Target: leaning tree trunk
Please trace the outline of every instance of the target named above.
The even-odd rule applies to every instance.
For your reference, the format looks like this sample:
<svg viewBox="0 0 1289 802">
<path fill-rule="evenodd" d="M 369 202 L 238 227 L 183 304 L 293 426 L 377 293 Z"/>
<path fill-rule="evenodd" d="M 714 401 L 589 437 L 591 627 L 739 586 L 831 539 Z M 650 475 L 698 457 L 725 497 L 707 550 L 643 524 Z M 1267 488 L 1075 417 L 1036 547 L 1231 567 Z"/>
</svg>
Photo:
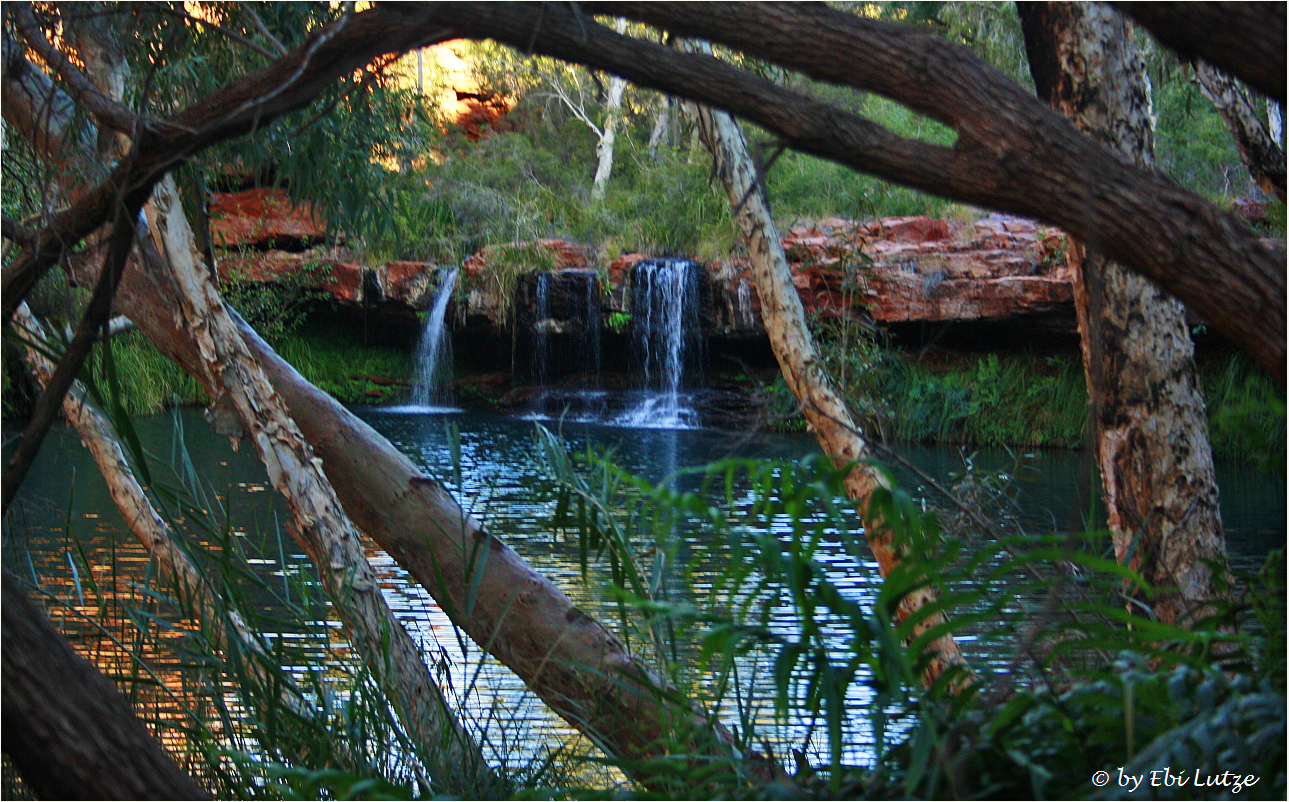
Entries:
<svg viewBox="0 0 1289 802">
<path fill-rule="evenodd" d="M 411 733 L 440 764 L 434 767 L 441 777 L 485 777 L 491 773 L 476 743 L 456 720 L 414 642 L 388 606 L 363 551 L 361 536 L 348 519 L 313 454 L 243 343 L 201 261 L 171 177 L 162 178 L 144 209 L 147 235 L 139 242 L 144 261 L 150 265 L 148 281 L 167 292 L 166 314 L 175 328 L 182 331 L 199 357 L 189 366 L 215 401 L 212 408 L 215 426 L 236 437 L 249 436 L 268 472 L 269 483 L 284 496 L 293 518 L 292 534 L 312 559 L 345 627 L 375 677 L 388 692 Z M 25 122 L 19 128 L 34 144 L 66 140 L 74 121 L 71 101 L 20 56 L 6 39 L 5 92 L 33 97 L 32 107 L 45 112 L 33 120 L 8 107 L 5 112 Z M 87 63 L 102 92 L 119 94 L 124 84 L 120 55 L 111 48 L 86 46 Z M 58 157 L 79 168 L 82 175 L 94 175 L 97 160 L 113 143 L 100 136 L 98 154 L 70 147 Z M 22 33 L 39 44 L 43 35 L 29 19 Z M 94 41 L 95 30 L 81 26 L 77 34 L 86 42 Z M 70 181 L 62 190 L 74 194 L 77 186 Z"/>
<path fill-rule="evenodd" d="M 221 603 L 218 594 L 180 544 L 173 531 L 156 510 L 138 482 L 121 449 L 110 425 L 86 399 L 84 388 L 76 381 L 63 400 L 63 414 L 78 432 L 82 442 L 99 468 L 110 494 L 128 529 L 157 562 L 161 576 L 170 582 L 183 609 L 198 617 L 204 629 L 212 634 L 219 648 L 225 649 L 231 636 L 239 653 L 248 656 L 246 666 L 263 688 L 273 687 L 273 679 L 258 660 L 271 658 L 254 636 L 237 610 Z M 15 322 L 26 345 L 24 352 L 29 367 L 42 387 L 48 385 L 55 368 L 46 356 L 49 344 L 40 325 L 23 302 L 15 313 Z M 299 698 L 284 691 L 281 698 L 288 707 L 302 713 Z"/>
<path fill-rule="evenodd" d="M 822 448 L 839 464 L 853 463 L 869 454 L 867 444 L 828 377 L 820 368 L 821 361 L 805 322 L 804 309 L 791 278 L 786 256 L 741 130 L 730 114 L 694 105 L 698 126 L 729 200 L 731 211 L 746 241 L 765 326 L 786 383 L 809 421 Z M 870 495 L 882 484 L 880 476 L 868 464 L 858 463 L 844 481 L 848 493 L 861 512 L 867 540 L 884 578 L 905 558 L 902 547 L 869 503 Z M 934 656 L 923 678 L 928 685 L 947 668 L 964 664 L 959 647 L 951 635 L 939 636 L 928 645 Z M 922 586 L 906 595 L 900 604 L 899 617 L 902 621 L 938 599 L 934 587 Z M 920 621 L 911 633 L 915 636 L 946 622 L 942 613 L 933 613 Z M 680 48 L 689 52 L 711 54 L 710 45 L 692 40 L 681 40 Z"/>
<path fill-rule="evenodd" d="M 173 180 L 168 176 L 159 183 L 147 208 L 152 243 L 159 258 L 152 263 L 152 280 L 168 285 L 175 299 L 167 311 L 192 340 L 204 358 L 196 367 L 204 376 L 203 386 L 213 399 L 211 411 L 216 431 L 234 438 L 248 437 L 266 468 L 270 484 L 284 496 L 293 517 L 292 534 L 312 560 L 340 618 L 376 678 L 389 693 L 406 725 L 430 755 L 442 758 L 435 768 L 441 775 L 485 778 L 490 772 L 478 746 L 455 718 L 412 638 L 388 606 L 375 573 L 365 555 L 361 536 L 347 515 L 311 449 L 245 342 L 202 264 Z"/>
<path fill-rule="evenodd" d="M 141 260 L 129 263 L 117 295 L 117 305 L 161 351 L 195 377 L 215 402 L 212 412 L 217 424 L 251 428 L 272 478 L 292 483 L 287 498 L 300 495 L 293 483 L 316 480 L 314 470 L 321 467 L 351 518 L 417 580 L 469 636 L 511 669 L 556 712 L 614 756 L 633 760 L 660 757 L 683 742 L 686 753 L 728 752 L 731 734 L 701 709 L 671 703 L 672 690 L 613 635 L 579 609 L 547 579 L 469 517 L 446 490 L 427 477 L 378 433 L 300 376 L 242 323 L 240 337 L 226 328 L 227 314 L 197 257 L 171 183 L 164 184 L 149 219 L 160 246 L 146 242 Z M 314 519 L 301 507 L 307 537 L 321 534 L 316 522 L 331 521 L 328 530 L 344 539 L 338 547 L 307 548 L 327 581 L 342 575 L 353 578 L 349 602 L 374 602 L 382 598 L 364 562 L 341 568 L 356 537 L 327 511 Z M 92 281 L 102 262 L 91 253 L 74 256 L 67 265 L 78 282 Z M 247 421 L 248 413 L 262 407 L 279 412 L 284 399 L 292 414 L 260 427 Z M 395 622 L 389 622 L 395 646 L 407 633 Z M 415 694 L 411 700 L 428 702 L 430 715 L 442 701 Z M 280 398 L 259 383 L 263 368 Z M 6 65 L 6 98 L 15 73 Z M 33 120 L 33 136 L 48 136 Z M 44 124 L 64 122 L 47 116 Z"/>
<path fill-rule="evenodd" d="M 125 697 L 88 661 L 78 655 L 41 609 L 31 602 L 7 570 L 2 572 L 0 656 L 0 733 L 4 748 L 26 783 L 43 799 L 198 799 L 206 796 L 165 752 L 134 713 Z"/>
<path fill-rule="evenodd" d="M 1138 570 L 1154 586 L 1163 590 L 1148 606 L 1160 621 L 1184 623 L 1187 614 L 1215 596 L 1209 562 L 1224 566 L 1226 559 L 1205 411 L 1182 305 L 1151 282 L 1100 255 L 1103 243 L 1088 240 L 1077 250 L 1075 294 L 1098 458 L 1117 560 Z M 1103 4 L 1037 3 L 1019 5 L 1032 71 L 1040 96 L 1113 152 L 1143 167 L 1152 163 L 1149 83 L 1122 18 Z"/>
<path fill-rule="evenodd" d="M 1286 195 L 1286 161 L 1278 140 L 1259 117 L 1253 101 L 1236 81 L 1207 62 L 1197 61 L 1195 65 L 1195 77 L 1200 90 L 1221 114 L 1232 134 L 1241 158 L 1256 184 L 1268 195 L 1274 195 L 1284 202 Z"/>
</svg>

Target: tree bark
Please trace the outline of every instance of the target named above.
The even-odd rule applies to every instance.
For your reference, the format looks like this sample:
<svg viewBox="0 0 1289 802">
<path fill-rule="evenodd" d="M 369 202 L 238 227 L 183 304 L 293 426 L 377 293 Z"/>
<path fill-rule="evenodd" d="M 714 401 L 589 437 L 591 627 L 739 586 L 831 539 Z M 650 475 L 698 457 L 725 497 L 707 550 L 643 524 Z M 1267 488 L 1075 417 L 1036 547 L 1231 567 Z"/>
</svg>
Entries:
<svg viewBox="0 0 1289 802">
<path fill-rule="evenodd" d="M 1268 195 L 1274 195 L 1284 202 L 1286 195 L 1286 171 L 1285 156 L 1278 142 L 1262 122 L 1252 101 L 1234 80 L 1207 62 L 1199 61 L 1194 64 L 1196 81 L 1201 91 L 1220 113 L 1233 135 L 1240 157 L 1257 185 Z"/>
<path fill-rule="evenodd" d="M 596 200 L 603 200 L 607 187 L 607 183 L 612 173 L 616 135 L 616 129 L 620 113 L 621 99 L 626 83 L 624 79 L 614 76 L 610 81 L 608 96 L 606 117 L 602 133 L 596 147 L 597 155 L 597 167 L 593 180 L 591 197 Z"/>
<path fill-rule="evenodd" d="M 1286 97 L 1286 11 L 1284 3 L 1230 2 L 1116 2 L 1116 7 L 1147 29 L 1161 42 L 1175 51 L 1184 62 L 1202 58 L 1283 104 Z"/>
<path fill-rule="evenodd" d="M 625 79 L 614 75 L 610 80 L 604 125 L 596 148 L 597 156 L 597 167 L 593 180 L 591 196 L 593 200 L 602 200 L 606 192 L 607 184 L 612 172 L 616 137 L 616 130 L 620 113 L 621 102 L 626 83 Z M 619 19 L 615 26 L 616 33 L 621 34 L 625 33 L 626 23 L 625 19 Z"/>
<path fill-rule="evenodd" d="M 857 462 L 869 454 L 866 442 L 828 376 L 819 368 L 822 362 L 806 324 L 804 309 L 792 281 L 790 268 L 763 189 L 739 126 L 729 114 L 696 105 L 694 112 L 701 134 L 729 200 L 731 212 L 745 240 L 761 305 L 764 324 L 784 379 L 811 426 L 822 448 L 839 465 L 856 464 L 844 482 L 848 493 L 861 513 L 866 539 L 884 577 L 905 559 L 903 546 L 896 542 L 890 529 L 869 504 L 871 493 L 884 483 L 869 464 Z M 927 649 L 934 655 L 925 673 L 924 683 L 929 685 L 950 666 L 964 666 L 960 649 L 950 634 L 932 640 Z M 926 585 L 906 595 L 900 605 L 898 617 L 902 621 L 938 599 L 935 589 Z M 946 622 L 943 614 L 935 613 L 918 622 L 911 635 L 915 637 Z M 709 44 L 681 39 L 680 48 L 686 52 L 712 56 Z"/>
<path fill-rule="evenodd" d="M 90 663 L 78 655 L 55 628 L 44 611 L 30 601 L 7 570 L 2 572 L 3 593 L 0 614 L 3 620 L 0 650 L 0 692 L 3 747 L 28 785 L 44 799 L 198 799 L 207 797 L 173 761 L 135 716 L 124 696 Z"/>
<path fill-rule="evenodd" d="M 733 67 L 613 33 L 573 8 L 547 4 L 385 4 L 341 20 L 272 64 L 167 120 L 148 121 L 148 144 L 132 166 L 116 168 L 127 186 L 145 186 L 188 154 L 248 130 L 312 99 L 328 84 L 376 55 L 458 36 L 492 38 L 523 49 L 610 71 L 638 84 L 727 110 L 768 128 L 787 145 L 887 179 L 956 200 L 1043 219 L 1091 242 L 1173 293 L 1264 366 L 1279 384 L 1285 382 L 1285 257 L 1262 244 L 1239 219 L 1153 173 L 1118 160 L 996 70 L 982 64 L 964 48 L 917 31 L 809 4 L 607 3 L 594 8 L 738 48 L 817 78 L 880 93 L 955 128 L 959 141 L 947 148 L 899 138 L 864 119 L 762 80 Z M 106 180 L 40 230 L 31 252 L 5 270 L 2 301 L 5 318 L 43 272 L 106 218 L 114 182 Z M 1253 32 L 1260 40 L 1275 39 L 1276 32 Z"/>
<path fill-rule="evenodd" d="M 1159 620 L 1176 624 L 1216 595 L 1208 562 L 1225 565 L 1226 556 L 1205 412 L 1183 306 L 1140 276 L 1100 254 L 1096 243 L 1084 243 L 1077 249 L 1075 295 L 1098 458 L 1117 561 L 1134 568 L 1162 592 L 1146 603 Z M 1019 8 L 1038 94 L 1111 150 L 1144 167 L 1151 165 L 1153 152 L 1149 87 L 1143 63 L 1133 47 L 1124 20 L 1103 3 L 1027 3 Z"/>
</svg>

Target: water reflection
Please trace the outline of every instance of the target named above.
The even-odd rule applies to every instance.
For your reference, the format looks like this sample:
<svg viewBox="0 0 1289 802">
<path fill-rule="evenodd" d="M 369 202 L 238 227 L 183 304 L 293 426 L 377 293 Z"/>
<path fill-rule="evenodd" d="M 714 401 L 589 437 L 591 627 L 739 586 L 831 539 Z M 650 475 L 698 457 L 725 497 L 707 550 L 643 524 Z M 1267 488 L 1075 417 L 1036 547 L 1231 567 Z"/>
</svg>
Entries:
<svg viewBox="0 0 1289 802">
<path fill-rule="evenodd" d="M 530 421 L 476 414 L 416 414 L 409 411 L 369 408 L 358 413 L 428 472 L 455 489 L 467 508 L 568 594 L 575 604 L 611 627 L 618 617 L 600 584 L 583 582 L 577 547 L 546 525 L 554 506 L 535 492 L 541 482 Z M 5 526 L 5 566 L 68 600 L 90 580 L 140 607 L 146 603 L 133 589 L 149 571 L 147 555 L 121 527 L 100 476 L 73 436 L 64 432 L 50 437 Z M 248 452 L 234 453 L 200 421 L 200 411 L 188 410 L 139 423 L 143 446 L 158 456 L 154 469 L 159 485 L 188 489 L 196 503 L 193 510 L 176 509 L 186 535 L 218 553 L 223 535 L 240 543 L 273 593 L 249 587 L 254 604 L 271 614 L 280 594 L 292 594 L 288 577 L 313 575 L 305 557 L 278 524 L 287 518 L 274 493 L 265 492 L 264 470 Z M 493 756 L 518 766 L 563 744 L 578 744 L 580 736 L 524 689 L 521 682 L 457 633 L 426 592 L 376 546 L 366 548 L 390 604 L 437 669 L 450 696 L 456 696 Z M 619 466 L 657 483 L 670 476 L 673 490 L 696 490 L 700 478 L 675 471 L 729 457 L 796 460 L 819 449 L 810 436 L 732 433 L 709 430 L 637 429 L 555 420 L 545 424 L 565 440 L 570 451 L 609 450 Z M 1233 566 L 1254 569 L 1269 550 L 1284 545 L 1285 485 L 1241 466 L 1219 464 L 1224 520 Z M 1078 488 L 1096 488 L 1096 480 L 1075 454 L 1041 451 L 1031 460 L 1038 478 L 1022 476 L 1023 524 L 1030 532 L 1066 531 L 1078 527 L 1094 508 Z M 847 530 L 827 532 L 816 558 L 848 595 L 863 600 L 874 597 L 877 567 L 853 547 L 857 526 L 852 519 Z M 964 466 L 959 449 L 907 448 L 905 456 L 940 482 Z M 799 745 L 809 725 L 799 722 L 781 729 L 768 707 L 749 714 L 772 736 Z M 335 662 L 344 650 L 300 643 L 293 665 L 302 672 L 319 660 Z M 667 533 L 676 543 L 676 561 L 683 564 L 704 545 L 696 533 L 678 525 Z M 993 469 L 1011 465 L 1013 457 L 998 450 L 975 455 L 976 466 Z M 750 659 L 742 665 L 744 683 L 767 683 L 770 667 Z M 857 683 L 848 701 L 858 711 L 872 704 L 871 690 Z M 848 740 L 860 747 L 867 740 L 864 718 L 856 715 Z M 714 576 L 718 565 L 698 566 L 700 592 L 705 571 Z M 752 498 L 744 485 L 735 494 L 745 508 Z M 88 617 L 100 612 L 95 603 L 77 604 Z M 123 671 L 130 658 L 118 654 L 109 660 Z M 330 621 L 327 647 L 341 638 Z M 904 475 L 906 486 L 916 489 L 920 480 Z M 673 595 L 682 592 L 678 582 L 666 586 Z M 295 640 L 298 633 L 281 632 L 277 638 Z M 785 537 L 787 521 L 773 522 Z M 166 674 L 163 680 L 182 684 L 182 678 Z"/>
</svg>

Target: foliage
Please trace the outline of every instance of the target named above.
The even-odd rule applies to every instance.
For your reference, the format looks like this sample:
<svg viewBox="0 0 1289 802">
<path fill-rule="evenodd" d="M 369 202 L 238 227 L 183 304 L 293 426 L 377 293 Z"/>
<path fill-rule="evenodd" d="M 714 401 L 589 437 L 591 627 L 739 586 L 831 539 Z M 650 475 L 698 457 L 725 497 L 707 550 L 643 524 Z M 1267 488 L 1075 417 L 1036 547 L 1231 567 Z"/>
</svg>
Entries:
<svg viewBox="0 0 1289 802">
<path fill-rule="evenodd" d="M 997 445 L 1076 447 L 1082 445 L 1086 415 L 1086 390 L 1081 366 L 1075 358 L 1060 356 L 1040 357 L 1025 353 L 961 356 L 939 367 L 884 347 L 874 332 L 866 331 L 853 338 L 845 349 L 836 335 L 820 340 L 825 367 L 839 383 L 839 387 L 861 426 L 888 442 L 925 442 Z"/>
<path fill-rule="evenodd" d="M 234 273 L 230 279 L 221 281 L 221 294 L 262 337 L 271 344 L 279 344 L 285 337 L 293 335 L 300 329 L 312 304 L 329 299 L 328 293 L 318 288 L 327 280 L 330 269 L 312 261 L 303 265 L 299 270 L 282 276 L 273 281 L 253 281 L 243 274 Z"/>
<path fill-rule="evenodd" d="M 902 541 L 907 560 L 881 583 L 872 606 L 862 601 L 842 564 L 869 560 L 841 485 L 846 471 L 821 457 L 791 463 L 728 460 L 705 469 L 704 493 L 677 493 L 674 475 L 655 485 L 626 474 L 601 455 L 587 454 L 576 469 L 550 433 L 539 428 L 537 438 L 558 503 L 551 523 L 578 541 L 583 565 L 606 564 L 626 631 L 640 636 L 636 648 L 652 653 L 675 687 L 738 716 L 737 751 L 769 760 L 796 754 L 796 769 L 769 787 L 717 766 L 681 785 L 670 771 L 658 780 L 680 797 L 784 795 L 794 798 L 1041 798 L 1095 795 L 1095 771 L 1148 773 L 1167 766 L 1206 778 L 1228 771 L 1261 778 L 1248 791 L 1273 798 L 1285 790 L 1285 659 L 1268 634 L 1283 640 L 1284 588 L 1274 555 L 1261 577 L 1245 577 L 1252 603 L 1222 604 L 1190 631 L 1127 615 L 1121 605 L 1124 583 L 1146 587 L 1141 577 L 1112 561 L 1104 532 L 1078 537 L 1009 535 L 978 517 L 971 532 L 941 533 L 936 516 L 898 489 L 877 491 L 869 503 Z M 943 631 L 970 636 L 978 652 L 1003 643 L 1015 657 L 980 662 L 960 693 L 950 690 L 963 676 L 945 676 L 925 690 L 918 682 L 925 644 Z M 934 575 L 951 622 L 904 644 L 923 613 L 893 628 L 891 623 L 903 594 L 925 583 L 926 574 Z M 742 477 L 749 480 L 754 500 L 745 515 L 731 516 Z M 1169 798 L 1208 798 L 1213 789 L 1192 785 L 1167 792 Z M 766 728 L 757 712 L 771 705 L 778 727 Z M 667 578 L 669 568 L 686 579 L 682 590 Z M 710 492 L 722 489 L 725 503 L 712 505 Z M 696 759 L 672 752 L 673 762 Z"/>
<path fill-rule="evenodd" d="M 1210 412 L 1209 435 L 1215 452 L 1254 462 L 1263 471 L 1283 475 L 1286 459 L 1285 399 L 1283 389 L 1277 387 L 1263 370 L 1242 354 L 1234 354 L 1220 362 L 1203 366 L 1200 375 L 1207 405 Z"/>
</svg>

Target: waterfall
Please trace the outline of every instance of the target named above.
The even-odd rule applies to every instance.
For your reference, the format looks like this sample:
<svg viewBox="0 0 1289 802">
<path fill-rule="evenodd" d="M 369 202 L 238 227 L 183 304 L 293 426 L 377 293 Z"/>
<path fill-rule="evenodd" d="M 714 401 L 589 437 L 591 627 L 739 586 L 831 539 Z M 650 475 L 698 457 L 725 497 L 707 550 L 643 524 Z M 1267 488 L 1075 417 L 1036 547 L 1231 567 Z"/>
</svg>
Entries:
<svg viewBox="0 0 1289 802">
<path fill-rule="evenodd" d="M 458 271 L 455 267 L 439 270 L 441 282 L 429 311 L 417 350 L 417 374 L 411 397 L 411 405 L 421 407 L 431 407 L 436 402 L 446 401 L 448 393 L 444 376 L 450 376 L 452 365 L 452 351 L 451 336 L 445 336 L 444 320 L 447 306 L 455 286 Z"/>
<path fill-rule="evenodd" d="M 582 421 L 598 421 L 604 418 L 604 394 L 601 390 L 601 311 L 599 278 L 594 270 L 566 270 L 533 275 L 532 280 L 532 315 L 530 372 L 539 389 L 532 397 L 530 418 L 541 420 L 555 418 Z M 568 378 L 570 374 L 580 375 L 579 388 L 572 387 Z"/>
<path fill-rule="evenodd" d="M 584 274 L 585 286 L 585 303 L 581 311 L 581 335 L 580 342 L 581 362 L 594 377 L 594 386 L 599 388 L 601 377 L 601 315 L 600 292 L 598 277 L 595 272 L 589 271 Z"/>
<path fill-rule="evenodd" d="M 533 342 L 533 373 L 538 385 L 544 387 L 549 381 L 548 329 L 550 325 L 550 273 L 541 273 L 536 276 Z"/>
<path fill-rule="evenodd" d="M 636 265 L 632 275 L 630 300 L 636 360 L 642 371 L 646 397 L 634 408 L 618 420 L 625 425 L 679 428 L 691 425 L 694 414 L 682 400 L 681 387 L 687 357 L 697 362 L 701 340 L 698 291 L 698 272 L 696 263 L 685 260 L 647 260 Z"/>
</svg>

